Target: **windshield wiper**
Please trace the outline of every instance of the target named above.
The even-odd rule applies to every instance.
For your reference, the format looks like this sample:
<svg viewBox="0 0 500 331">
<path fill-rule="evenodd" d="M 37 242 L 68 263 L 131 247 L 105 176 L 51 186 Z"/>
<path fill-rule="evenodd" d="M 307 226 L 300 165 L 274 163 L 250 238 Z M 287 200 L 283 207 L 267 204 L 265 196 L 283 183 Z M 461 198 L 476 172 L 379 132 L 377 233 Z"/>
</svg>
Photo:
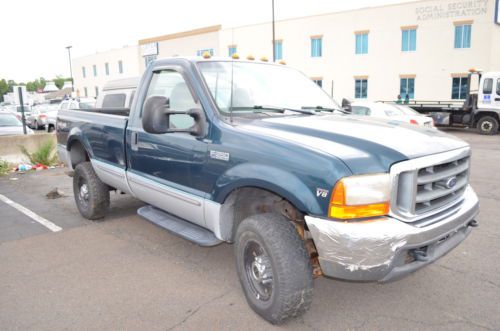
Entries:
<svg viewBox="0 0 500 331">
<path fill-rule="evenodd" d="M 232 110 L 248 110 L 246 109 L 254 110 L 254 113 L 260 113 L 268 111 L 283 113 L 286 111 L 291 111 L 310 115 L 315 114 L 309 110 L 303 109 L 296 109 L 284 107 L 269 106 L 259 105 L 253 105 L 255 106 L 241 107 L 233 107 Z"/>
<path fill-rule="evenodd" d="M 323 111 L 327 111 L 331 112 L 338 111 L 346 114 L 349 113 L 345 111 L 345 110 L 337 108 L 331 108 L 319 106 L 304 106 L 300 108 L 306 110 Z"/>
</svg>

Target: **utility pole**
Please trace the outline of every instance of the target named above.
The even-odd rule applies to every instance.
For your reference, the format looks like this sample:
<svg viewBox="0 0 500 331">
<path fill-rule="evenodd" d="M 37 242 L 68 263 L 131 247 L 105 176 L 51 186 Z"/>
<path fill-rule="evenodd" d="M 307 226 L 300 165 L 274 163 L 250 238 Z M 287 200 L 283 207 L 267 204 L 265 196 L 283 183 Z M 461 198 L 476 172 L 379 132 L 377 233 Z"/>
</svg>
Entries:
<svg viewBox="0 0 500 331">
<path fill-rule="evenodd" d="M 71 54 L 71 50 L 72 46 L 67 46 L 66 48 L 68 51 L 69 61 L 70 73 L 72 88 L 72 92 L 74 92 L 74 82 L 72 72 Z"/>
<path fill-rule="evenodd" d="M 276 60 L 275 47 L 275 22 L 274 5 L 274 0 L 272 0 L 272 38 L 273 56 L 273 62 L 277 61 Z"/>
</svg>

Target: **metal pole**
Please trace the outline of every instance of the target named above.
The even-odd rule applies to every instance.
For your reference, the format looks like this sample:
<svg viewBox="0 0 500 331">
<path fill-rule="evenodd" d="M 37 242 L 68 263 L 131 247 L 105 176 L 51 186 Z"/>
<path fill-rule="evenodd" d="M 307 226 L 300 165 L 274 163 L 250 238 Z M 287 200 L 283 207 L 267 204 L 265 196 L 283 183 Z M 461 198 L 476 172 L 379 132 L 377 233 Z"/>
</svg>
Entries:
<svg viewBox="0 0 500 331">
<path fill-rule="evenodd" d="M 72 86 L 72 92 L 74 92 L 74 82 L 72 72 L 71 54 L 70 48 L 71 50 L 72 46 L 67 46 L 66 49 L 68 50 L 69 62 L 70 70 L 70 74 Z"/>
<path fill-rule="evenodd" d="M 273 62 L 277 61 L 276 60 L 275 47 L 275 22 L 274 5 L 274 0 L 272 0 L 272 38 L 273 56 Z"/>
<path fill-rule="evenodd" d="M 22 91 L 22 87 L 20 86 L 19 85 L 18 90 L 22 115 L 23 132 L 25 136 L 27 134 L 26 123 L 24 105 L 24 103 Z"/>
</svg>

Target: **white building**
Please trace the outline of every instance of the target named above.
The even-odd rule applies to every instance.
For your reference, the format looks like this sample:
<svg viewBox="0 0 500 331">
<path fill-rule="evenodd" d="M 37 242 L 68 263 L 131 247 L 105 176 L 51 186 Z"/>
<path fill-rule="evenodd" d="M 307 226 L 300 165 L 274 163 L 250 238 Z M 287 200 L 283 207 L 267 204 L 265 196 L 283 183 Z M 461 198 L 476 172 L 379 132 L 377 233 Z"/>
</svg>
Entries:
<svg viewBox="0 0 500 331">
<path fill-rule="evenodd" d="M 74 72 L 75 93 L 82 97 L 96 97 L 102 89 L 103 84 L 109 80 L 121 78 L 125 78 L 137 76 L 141 74 L 139 67 L 138 54 L 138 46 L 128 46 L 111 50 L 73 59 L 72 61 Z"/>
<path fill-rule="evenodd" d="M 420 100 L 437 100 L 464 99 L 467 83 L 467 72 L 472 66 L 487 71 L 500 70 L 500 22 L 498 4 L 499 0 L 423 0 L 412 2 L 276 21 L 276 57 L 301 70 L 319 84 L 338 101 L 344 98 L 365 98 L 373 100 L 394 100 L 398 94 Z M 135 71 L 131 70 L 130 75 L 141 74 L 149 62 L 160 57 L 200 55 L 207 51 L 216 56 L 229 56 L 236 51 L 242 59 L 251 54 L 258 58 L 265 56 L 271 60 L 273 56 L 271 22 L 230 28 L 215 26 L 140 40 L 135 56 L 131 50 L 128 60 L 137 62 Z M 89 72 L 94 64 L 101 66 L 104 61 L 116 63 L 122 55 L 116 50 L 73 60 L 76 67 L 87 67 Z M 100 87 L 105 80 L 115 77 L 100 76 L 92 81 L 75 77 L 75 86 L 80 90 L 84 87 Z"/>
</svg>

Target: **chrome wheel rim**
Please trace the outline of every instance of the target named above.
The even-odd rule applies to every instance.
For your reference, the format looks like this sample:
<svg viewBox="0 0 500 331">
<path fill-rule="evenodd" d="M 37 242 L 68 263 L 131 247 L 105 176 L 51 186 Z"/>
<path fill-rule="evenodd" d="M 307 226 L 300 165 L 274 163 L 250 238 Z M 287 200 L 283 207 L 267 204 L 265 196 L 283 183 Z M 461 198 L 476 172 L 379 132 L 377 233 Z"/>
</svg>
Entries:
<svg viewBox="0 0 500 331">
<path fill-rule="evenodd" d="M 257 300 L 264 301 L 268 301 L 271 297 L 273 289 L 274 278 L 271 261 L 269 256 L 263 247 L 258 243 L 254 241 L 250 241 L 245 245 L 244 254 L 244 264 L 246 277 L 251 291 Z"/>
</svg>

